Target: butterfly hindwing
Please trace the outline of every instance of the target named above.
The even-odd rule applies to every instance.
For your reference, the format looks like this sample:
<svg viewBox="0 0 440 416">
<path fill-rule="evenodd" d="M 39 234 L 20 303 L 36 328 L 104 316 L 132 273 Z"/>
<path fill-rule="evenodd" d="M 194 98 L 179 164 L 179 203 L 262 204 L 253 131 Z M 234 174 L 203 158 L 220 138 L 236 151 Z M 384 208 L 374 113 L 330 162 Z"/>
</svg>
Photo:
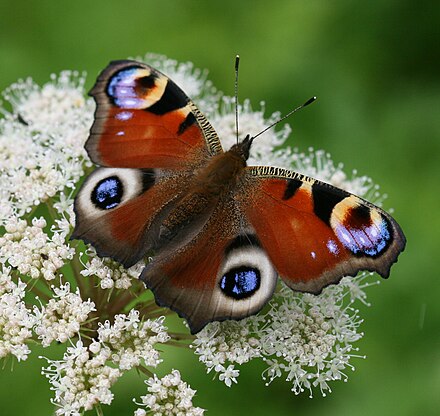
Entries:
<svg viewBox="0 0 440 416">
<path fill-rule="evenodd" d="M 295 290 L 318 293 L 327 285 L 338 282 L 343 276 L 354 275 L 361 270 L 375 271 L 384 277 L 388 277 L 390 268 L 405 245 L 405 238 L 399 226 L 391 216 L 378 207 L 345 191 L 297 173 L 274 167 L 246 167 L 244 192 L 240 193 L 237 197 L 247 218 L 256 231 L 258 237 L 276 269 L 288 286 Z"/>
<path fill-rule="evenodd" d="M 188 161 L 211 156 L 223 151 L 216 133 L 205 117 L 179 87 L 165 75 L 146 64 L 127 60 L 111 62 L 107 68 L 103 70 L 90 93 L 95 99 L 97 105 L 94 121 L 85 147 L 92 161 L 102 166 L 136 168 L 146 168 L 187 169 Z"/>
<path fill-rule="evenodd" d="M 248 227 L 243 227 L 236 218 L 231 218 L 231 212 L 219 204 L 203 230 L 189 243 L 171 252 L 167 250 L 157 254 L 151 263 L 147 265 L 140 277 L 153 292 L 157 303 L 172 309 L 187 320 L 192 333 L 200 331 L 208 322 L 229 319 L 241 319 L 256 313 L 263 307 L 272 296 L 277 280 L 277 275 L 266 253 L 261 247 L 256 234 Z"/>
</svg>

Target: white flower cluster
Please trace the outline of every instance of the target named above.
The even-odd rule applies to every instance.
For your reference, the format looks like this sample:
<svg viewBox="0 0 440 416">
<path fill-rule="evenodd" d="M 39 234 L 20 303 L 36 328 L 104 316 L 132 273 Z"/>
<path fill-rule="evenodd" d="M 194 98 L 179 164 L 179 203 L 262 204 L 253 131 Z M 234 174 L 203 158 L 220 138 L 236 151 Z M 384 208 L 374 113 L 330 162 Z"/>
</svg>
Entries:
<svg viewBox="0 0 440 416">
<path fill-rule="evenodd" d="M 121 370 L 126 371 L 132 368 L 143 364 L 147 366 L 155 367 L 162 361 L 159 355 L 159 351 L 154 348 L 156 343 L 166 343 L 170 338 L 167 332 L 167 328 L 163 325 L 164 317 L 153 320 L 148 319 L 140 320 L 138 310 L 132 309 L 128 315 L 120 314 L 115 316 L 113 325 L 108 321 L 100 325 L 98 332 L 98 336 L 99 342 L 94 343 L 96 348 L 102 348 L 99 343 L 111 351 L 111 361 L 117 365 Z"/>
<path fill-rule="evenodd" d="M 190 388 L 186 382 L 182 381 L 179 370 L 173 370 L 171 373 L 160 379 L 155 375 L 145 381 L 149 394 L 141 397 L 141 403 L 135 403 L 139 406 L 143 406 L 145 408 L 140 408 L 135 411 L 134 416 L 145 416 L 147 413 L 156 416 L 198 416 L 204 414 L 204 409 L 198 407 L 194 407 L 192 403 L 192 398 L 196 392 Z"/>
<path fill-rule="evenodd" d="M 347 293 L 342 286 L 332 286 L 325 289 L 322 295 L 318 297 L 310 294 L 293 294 L 289 288 L 285 287 L 280 292 L 274 301 L 279 303 L 276 308 L 271 308 L 265 317 L 266 323 L 261 332 L 261 344 L 263 358 L 268 366 L 262 376 L 270 382 L 279 377 L 284 373 L 287 381 L 292 383 L 292 391 L 298 394 L 307 389 L 312 397 L 312 387 L 319 387 L 324 397 L 326 390 L 332 391 L 327 382 L 347 377 L 343 371 L 346 367 L 352 367 L 349 361 L 354 350 L 353 344 L 364 335 L 357 331 L 361 321 L 356 310 L 351 307 L 354 300 L 350 300 L 344 304 L 343 300 Z"/>
<path fill-rule="evenodd" d="M 169 337 L 163 324 L 163 317 L 155 320 L 140 320 L 138 311 L 132 309 L 128 315 L 116 315 L 114 325 L 107 321 L 99 326 L 97 339 L 88 346 L 84 346 L 83 341 L 78 341 L 75 346 L 68 348 L 62 360 L 50 360 L 46 358 L 49 363 L 48 367 L 43 369 L 43 373 L 49 380 L 55 393 L 53 401 L 59 408 L 56 414 L 65 415 L 76 415 L 85 410 L 89 410 L 98 403 L 110 404 L 114 398 L 110 388 L 124 372 L 140 365 L 155 367 L 162 361 L 159 356 L 159 352 L 154 348 L 155 344 L 168 342 Z M 59 294 L 60 298 L 68 296 L 68 294 Z M 61 291 L 67 292 L 65 286 Z"/>
<path fill-rule="evenodd" d="M 23 275 L 27 275 L 35 279 L 42 276 L 45 280 L 51 280 L 55 278 L 57 270 L 61 268 L 67 260 L 71 260 L 75 252 L 73 248 L 69 247 L 65 242 L 65 237 L 56 232 L 50 237 L 43 231 L 47 224 L 45 218 L 32 218 L 32 226 L 28 226 L 26 221 L 14 217 L 10 217 L 5 225 L 5 234 L 0 237 L 0 263 L 6 263 L 15 268 Z"/>
<path fill-rule="evenodd" d="M 129 289 L 132 284 L 132 279 L 137 279 L 146 263 L 140 262 L 127 269 L 119 263 L 109 258 L 102 258 L 98 256 L 95 250 L 91 247 L 86 252 L 88 258 L 86 262 L 82 262 L 84 268 L 81 272 L 82 276 L 90 277 L 95 276 L 99 278 L 101 289 L 110 289 L 114 288 L 119 289 Z"/>
<path fill-rule="evenodd" d="M 30 211 L 31 207 L 47 200 L 65 187 L 74 188 L 83 174 L 84 161 L 86 160 L 83 145 L 87 137 L 93 114 L 93 101 L 84 99 L 83 89 L 84 79 L 76 73 L 65 71 L 58 77 L 53 76 L 51 82 L 40 88 L 30 79 L 16 83 L 2 94 L 12 107 L 12 113 L 0 108 L 5 117 L 0 120 L 0 201 L 0 225 L 13 214 L 21 216 Z"/>
<path fill-rule="evenodd" d="M 262 375 L 269 385 L 276 378 L 284 376 L 287 381 L 292 383 L 292 391 L 298 394 L 306 390 L 313 396 L 312 387 L 318 387 L 324 396 L 326 390 L 331 391 L 327 381 L 347 379 L 344 369 L 353 367 L 349 362 L 357 350 L 351 345 L 364 335 L 357 330 L 362 321 L 352 305 L 357 299 L 365 303 L 365 295 L 363 288 L 376 283 L 364 283 L 365 278 L 371 276 L 371 273 L 363 273 L 356 278 L 344 278 L 339 285 L 327 287 L 320 296 L 297 293 L 284 286 L 277 292 L 272 300 L 268 311 L 238 322 L 230 321 L 211 323 L 197 334 L 192 346 L 200 361 L 204 363 L 208 373 L 213 370 L 219 374 L 219 379 L 229 387 L 239 374 L 233 364 L 243 364 L 255 358 L 262 358 L 267 366 Z"/>
<path fill-rule="evenodd" d="M 55 397 L 51 400 L 58 408 L 55 414 L 69 416 L 80 415 L 83 410 L 91 410 L 97 403 L 110 404 L 113 399 L 113 394 L 110 389 L 122 374 L 122 371 L 107 364 L 111 353 L 109 349 L 99 349 L 96 353 L 91 346 L 89 347 L 83 345 L 82 341 L 78 341 L 74 346 L 67 348 L 62 360 L 47 360 L 50 365 L 42 370 L 42 374 L 46 376 L 52 386 L 51 389 L 55 391 Z"/>
<path fill-rule="evenodd" d="M 105 314 L 94 313 L 96 307 L 100 312 L 107 299 L 117 300 L 122 290 L 129 290 L 133 298 L 139 294 L 140 286 L 131 283 L 140 275 L 143 262 L 127 270 L 111 259 L 100 259 L 92 248 L 76 253 L 72 247 L 82 247 L 82 243 L 66 243 L 75 221 L 72 208 L 73 191 L 87 167 L 91 166 L 83 147 L 93 118 L 93 100 L 84 98 L 84 78 L 73 72 L 64 72 L 41 88 L 29 80 L 16 83 L 3 94 L 11 109 L 0 109 L 0 193 L 0 285 L 0 358 L 11 354 L 23 361 L 30 352 L 27 342 L 32 339 L 46 346 L 55 341 L 70 344 L 62 360 L 48 360 L 49 365 L 42 370 L 50 382 L 58 415 L 76 416 L 101 404 L 110 404 L 113 399 L 111 388 L 124 372 L 136 367 L 149 372 L 144 366 L 156 367 L 161 361 L 156 344 L 182 340 L 176 334 L 168 333 L 163 318 L 153 319 L 159 310 L 152 306 L 142 318 L 135 309 L 127 310 L 129 296 L 111 304 Z M 237 367 L 254 359 L 264 360 L 266 367 L 262 375 L 268 383 L 280 377 L 286 378 L 296 394 L 318 388 L 324 396 L 330 389 L 328 381 L 348 378 L 344 370 L 352 367 L 350 360 L 357 355 L 353 344 L 362 337 L 359 327 L 361 320 L 353 304 L 356 300 L 366 304 L 365 281 L 367 273 L 356 278 L 342 279 L 339 285 L 327 287 L 319 297 L 296 293 L 280 285 L 270 304 L 259 314 L 243 320 L 211 323 L 195 337 L 192 348 L 205 367 L 229 387 L 236 383 L 240 373 Z M 304 153 L 286 148 L 277 150 L 286 140 L 291 130 L 286 123 L 282 128 L 272 128 L 254 142 L 249 163 L 286 167 L 333 184 L 380 204 L 382 197 L 370 179 L 353 173 L 350 178 L 342 171 L 342 165 L 335 165 L 327 153 L 310 149 Z M 227 150 L 236 142 L 234 99 L 222 96 L 206 78 L 207 73 L 194 68 L 190 62 L 182 64 L 156 55 L 147 55 L 144 60 L 168 75 L 186 92 L 209 118 Z M 148 394 L 142 397 L 135 415 L 201 415 L 205 410 L 192 406 L 194 391 L 182 380 L 177 369 L 162 378 L 155 375 L 146 381 Z M 253 111 L 248 100 L 239 105 L 239 138 L 259 132 L 280 117 L 277 112 L 265 118 L 263 102 L 258 111 Z M 37 283 L 46 287 L 69 261 L 76 286 L 87 289 L 73 292 L 67 282 L 53 289 L 52 299 L 40 296 L 41 308 L 25 304 L 25 292 L 38 291 Z M 46 210 L 52 219 L 37 218 L 34 213 Z M 27 287 L 23 281 L 40 278 Z M 109 319 L 99 324 L 94 319 Z"/>
<path fill-rule="evenodd" d="M 11 268 L 2 267 L 0 274 L 0 359 L 10 354 L 14 355 L 19 361 L 26 360 L 30 350 L 25 342 L 32 337 L 32 328 L 35 323 L 35 316 L 28 310 L 24 301 L 26 284 L 19 280 L 15 284 L 10 274 Z"/>
<path fill-rule="evenodd" d="M 380 205 L 387 195 L 380 195 L 379 191 L 379 186 L 374 184 L 371 178 L 367 176 L 357 176 L 357 170 L 353 171 L 351 177 L 347 177 L 343 169 L 344 167 L 343 163 L 335 164 L 331 158 L 331 155 L 322 150 L 315 150 L 310 146 L 307 152 L 300 152 L 295 149 L 286 148 L 275 152 L 276 157 L 283 163 L 283 167 L 291 168 L 297 171 L 314 178 L 326 182 L 360 196 L 373 202 Z"/>
<path fill-rule="evenodd" d="M 260 327 L 261 316 L 251 316 L 251 317 L 238 321 L 213 322 L 206 327 L 199 333 L 191 346 L 195 350 L 195 354 L 199 356 L 199 360 L 205 364 L 208 373 L 213 370 L 219 374 L 219 380 L 224 382 L 228 387 L 237 382 L 235 378 L 239 376 L 239 370 L 235 369 L 234 364 L 243 364 L 255 358 L 261 357 L 261 350 L 258 332 Z"/>
<path fill-rule="evenodd" d="M 75 293 L 71 293 L 69 281 L 63 285 L 62 283 L 59 288 L 52 286 L 54 295 L 42 309 L 36 313 L 39 318 L 34 330 L 44 347 L 48 346 L 55 340 L 62 343 L 67 341 L 80 331 L 81 326 L 88 318 L 90 313 L 95 310 L 95 304 L 90 299 L 86 300 L 82 299 L 78 287 Z"/>
</svg>

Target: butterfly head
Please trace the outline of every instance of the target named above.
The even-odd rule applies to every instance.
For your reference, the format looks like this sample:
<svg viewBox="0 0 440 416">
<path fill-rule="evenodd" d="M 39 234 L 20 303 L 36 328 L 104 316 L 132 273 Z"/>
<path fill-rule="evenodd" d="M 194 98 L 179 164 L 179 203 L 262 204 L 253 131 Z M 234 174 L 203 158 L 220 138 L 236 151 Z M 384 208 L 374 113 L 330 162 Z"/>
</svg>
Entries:
<svg viewBox="0 0 440 416">
<path fill-rule="evenodd" d="M 235 153 L 238 154 L 245 162 L 249 158 L 250 148 L 252 144 L 254 138 L 252 137 L 248 134 L 242 141 L 232 146 L 230 150 Z"/>
</svg>

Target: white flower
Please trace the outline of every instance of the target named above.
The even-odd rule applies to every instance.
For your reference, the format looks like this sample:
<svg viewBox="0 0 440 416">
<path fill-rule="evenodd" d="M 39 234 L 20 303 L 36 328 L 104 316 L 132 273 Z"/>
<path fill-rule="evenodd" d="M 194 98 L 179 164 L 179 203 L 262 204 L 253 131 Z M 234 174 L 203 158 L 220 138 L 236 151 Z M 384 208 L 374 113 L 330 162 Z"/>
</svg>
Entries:
<svg viewBox="0 0 440 416">
<path fill-rule="evenodd" d="M 34 330 L 44 347 L 49 346 L 53 340 L 64 343 L 80 331 L 81 324 L 85 322 L 88 318 L 90 313 L 95 310 L 95 305 L 90 299 L 86 300 L 82 299 L 78 287 L 75 294 L 70 291 L 70 285 L 68 282 L 58 288 L 51 286 L 55 294 L 42 309 L 39 313 L 40 318 Z"/>
<path fill-rule="evenodd" d="M 97 276 L 100 281 L 100 285 L 101 289 L 109 289 L 113 288 L 120 289 L 129 289 L 132 284 L 132 278 L 137 280 L 145 264 L 143 261 L 140 262 L 127 269 L 119 263 L 109 258 L 103 258 L 99 257 L 94 249 L 91 247 L 84 253 L 88 256 L 88 260 L 83 264 L 84 268 L 81 272 L 82 276 L 90 277 L 93 276 Z"/>
<path fill-rule="evenodd" d="M 93 114 L 93 100 L 84 98 L 84 90 L 85 76 L 75 71 L 63 71 L 59 75 L 51 74 L 51 81 L 40 87 L 30 78 L 11 85 L 3 94 L 4 98 L 13 106 L 13 114 L 19 115 L 20 124 L 29 125 L 33 130 L 47 133 L 51 135 L 58 133 L 68 133 L 66 145 L 77 148 L 77 133 L 81 125 L 86 128 L 90 126 Z M 71 133 L 67 132 L 67 127 L 71 127 Z M 88 138 L 86 130 L 84 139 Z"/>
<path fill-rule="evenodd" d="M 111 359 L 120 369 L 125 371 L 142 364 L 147 366 L 156 367 L 161 361 L 159 351 L 155 349 L 155 344 L 160 343 L 166 343 L 170 338 L 166 331 L 166 327 L 163 324 L 164 318 L 140 320 L 138 310 L 132 309 L 128 315 L 120 314 L 115 316 L 113 325 L 108 320 L 98 328 L 98 337 L 101 344 L 109 347 L 112 353 Z"/>
<path fill-rule="evenodd" d="M 287 148 L 275 152 L 276 156 L 283 161 L 283 167 L 287 167 L 324 182 L 328 183 L 369 200 L 376 204 L 380 204 L 386 196 L 381 196 L 378 191 L 379 186 L 374 184 L 371 178 L 367 176 L 358 176 L 356 170 L 353 171 L 351 177 L 348 177 L 344 171 L 344 165 L 340 163 L 336 165 L 331 158 L 331 155 L 322 150 L 315 150 L 310 146 L 307 152 L 300 152 L 296 149 Z"/>
<path fill-rule="evenodd" d="M 6 233 L 0 237 L 0 263 L 7 263 L 18 270 L 21 274 L 36 278 L 41 276 L 48 280 L 54 279 L 57 271 L 62 267 L 67 260 L 71 260 L 74 254 L 74 249 L 65 244 L 64 238 L 60 234 L 54 233 L 51 238 L 43 230 L 46 226 L 46 220 L 43 218 L 33 218 L 31 227 L 25 221 L 12 216 L 5 225 Z"/>
<path fill-rule="evenodd" d="M 172 370 L 172 372 L 160 379 L 155 375 L 145 381 L 149 394 L 141 397 L 141 403 L 135 403 L 139 406 L 143 406 L 155 415 L 174 416 L 198 416 L 204 414 L 204 409 L 198 407 L 194 407 L 192 403 L 192 398 L 196 392 L 189 387 L 187 383 L 181 380 L 180 372 L 177 370 Z M 147 413 L 141 408 L 135 411 L 134 416 L 143 416 Z"/>
<path fill-rule="evenodd" d="M 231 388 L 232 382 L 237 383 L 236 377 L 240 376 L 239 375 L 239 370 L 235 369 L 233 365 L 230 365 L 226 368 L 221 365 L 220 365 L 216 367 L 216 372 L 220 373 L 219 378 L 220 381 L 224 381 L 225 385 Z"/>
<path fill-rule="evenodd" d="M 35 322 L 35 316 L 27 309 L 24 301 L 26 285 L 18 279 L 17 283 L 14 282 L 10 273 L 11 269 L 2 267 L 0 274 L 0 359 L 10 354 L 14 355 L 19 361 L 26 359 L 30 352 L 30 350 L 26 343 L 32 336 L 32 328 Z"/>
<path fill-rule="evenodd" d="M 205 327 L 202 331 L 198 333 L 191 347 L 195 349 L 195 354 L 199 356 L 199 360 L 205 364 L 208 372 L 214 369 L 217 373 L 223 371 L 225 363 L 232 363 L 243 364 L 255 358 L 261 357 L 260 346 L 256 337 L 261 319 L 259 316 L 252 316 L 248 318 L 238 321 L 213 322 Z M 225 380 L 224 377 L 220 380 Z"/>
<path fill-rule="evenodd" d="M 82 411 L 91 409 L 99 403 L 106 404 L 110 404 L 113 399 L 113 394 L 110 389 L 122 374 L 120 370 L 105 364 L 109 357 L 109 353 L 107 349 L 100 349 L 96 355 L 79 340 L 74 346 L 70 347 L 64 355 L 62 360 L 52 360 L 46 359 L 50 365 L 41 371 L 48 379 L 52 386 L 51 388 L 55 393 L 55 397 L 51 400 L 58 408 L 56 412 L 57 415 L 68 415 L 81 414 Z"/>
<path fill-rule="evenodd" d="M 84 99 L 84 78 L 75 73 L 66 71 L 42 87 L 37 86 L 31 79 L 17 82 L 3 93 L 4 98 L 10 103 L 13 109 L 12 114 L 0 108 L 6 117 L 0 121 L 0 187 L 2 191 L 0 195 L 0 224 L 14 213 L 21 216 L 30 211 L 31 207 L 47 200 L 66 187 L 73 188 L 82 176 L 86 158 L 83 145 L 87 137 L 92 120 L 93 101 Z"/>
<path fill-rule="evenodd" d="M 324 396 L 327 390 L 331 391 L 327 382 L 347 378 L 344 371 L 347 367 L 354 368 L 349 362 L 357 350 L 352 345 L 364 335 L 358 331 L 361 320 L 356 309 L 351 306 L 358 299 L 365 303 L 365 294 L 363 288 L 372 284 L 362 282 L 372 273 L 363 273 L 355 278 L 345 279 L 338 285 L 327 287 L 320 296 L 297 293 L 285 286 L 275 294 L 267 312 L 238 321 L 213 322 L 197 334 L 192 346 L 200 361 L 204 363 L 209 373 L 212 369 L 229 388 L 240 374 L 233 364 L 241 364 L 256 358 L 263 359 L 267 366 L 263 373 L 263 379 L 267 380 L 267 384 L 284 375 L 285 379 L 292 384 L 292 390 L 296 395 L 307 390 L 312 397 L 312 386 L 318 387 Z"/>
<path fill-rule="evenodd" d="M 286 287 L 281 290 L 274 301 L 281 306 L 271 308 L 265 316 L 266 323 L 264 328 L 261 332 L 261 340 L 262 354 L 268 366 L 263 375 L 269 382 L 279 377 L 284 373 L 287 381 L 292 382 L 292 390 L 297 394 L 307 389 L 312 394 L 310 383 L 319 387 L 322 393 L 329 388 L 327 381 L 340 379 L 345 374 L 341 371 L 346 367 L 354 349 L 351 345 L 360 339 L 363 334 L 358 332 L 358 328 L 361 321 L 356 310 L 351 307 L 354 300 L 344 301 L 347 293 L 343 285 L 337 285 L 326 288 L 320 296 L 316 296 L 308 294 L 296 294 Z"/>
</svg>

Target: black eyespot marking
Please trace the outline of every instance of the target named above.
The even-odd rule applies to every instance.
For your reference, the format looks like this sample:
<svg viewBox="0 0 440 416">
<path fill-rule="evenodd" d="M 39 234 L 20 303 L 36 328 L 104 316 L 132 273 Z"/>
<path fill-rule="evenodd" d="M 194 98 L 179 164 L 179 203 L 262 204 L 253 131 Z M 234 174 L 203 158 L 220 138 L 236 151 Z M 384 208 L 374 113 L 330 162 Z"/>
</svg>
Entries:
<svg viewBox="0 0 440 416">
<path fill-rule="evenodd" d="M 297 190 L 301 187 L 302 183 L 300 180 L 292 179 L 287 180 L 287 185 L 284 194 L 282 198 L 283 200 L 287 200 L 294 196 Z"/>
<path fill-rule="evenodd" d="M 252 296 L 260 287 L 261 280 L 260 271 L 256 268 L 245 266 L 241 266 L 230 270 L 222 277 L 219 283 L 221 289 L 226 296 L 239 300 Z"/>
<path fill-rule="evenodd" d="M 164 92 L 161 98 L 150 107 L 146 110 L 154 114 L 161 115 L 167 113 L 171 111 L 176 110 L 183 107 L 188 103 L 188 99 L 178 87 L 170 81 L 168 81 Z"/>
<path fill-rule="evenodd" d="M 155 86 L 155 79 L 157 78 L 154 74 L 150 74 L 152 75 L 141 77 L 136 79 L 136 85 L 135 90 L 138 96 L 144 96 L 147 94 L 149 90 Z"/>
<path fill-rule="evenodd" d="M 91 200 L 94 205 L 99 208 L 105 210 L 111 209 L 117 206 L 121 202 L 123 194 L 123 186 L 121 180 L 116 176 L 112 176 L 99 181 L 93 190 L 91 196 Z"/>
<path fill-rule="evenodd" d="M 256 235 L 252 234 L 240 234 L 229 244 L 225 250 L 225 254 L 229 253 L 235 249 L 248 246 L 252 246 L 261 247 L 261 245 Z"/>
<path fill-rule="evenodd" d="M 354 224 L 349 224 L 356 226 L 356 224 L 363 225 L 368 225 L 371 221 L 371 215 L 370 208 L 365 205 L 359 205 L 351 209 L 351 211 L 348 221 L 352 220 Z"/>
<path fill-rule="evenodd" d="M 179 135 L 183 134 L 187 128 L 188 128 L 196 122 L 196 119 L 193 113 L 191 111 L 180 125 L 177 134 Z"/>
<path fill-rule="evenodd" d="M 143 169 L 142 172 L 142 192 L 144 192 L 151 188 L 155 183 L 156 182 L 156 178 L 154 169 Z"/>
<path fill-rule="evenodd" d="M 325 185 L 315 182 L 312 186 L 312 192 L 314 207 L 314 213 L 324 222 L 329 225 L 332 211 L 336 204 L 337 204 L 350 195 L 349 193 L 340 189 L 335 188 L 331 188 Z"/>
</svg>

